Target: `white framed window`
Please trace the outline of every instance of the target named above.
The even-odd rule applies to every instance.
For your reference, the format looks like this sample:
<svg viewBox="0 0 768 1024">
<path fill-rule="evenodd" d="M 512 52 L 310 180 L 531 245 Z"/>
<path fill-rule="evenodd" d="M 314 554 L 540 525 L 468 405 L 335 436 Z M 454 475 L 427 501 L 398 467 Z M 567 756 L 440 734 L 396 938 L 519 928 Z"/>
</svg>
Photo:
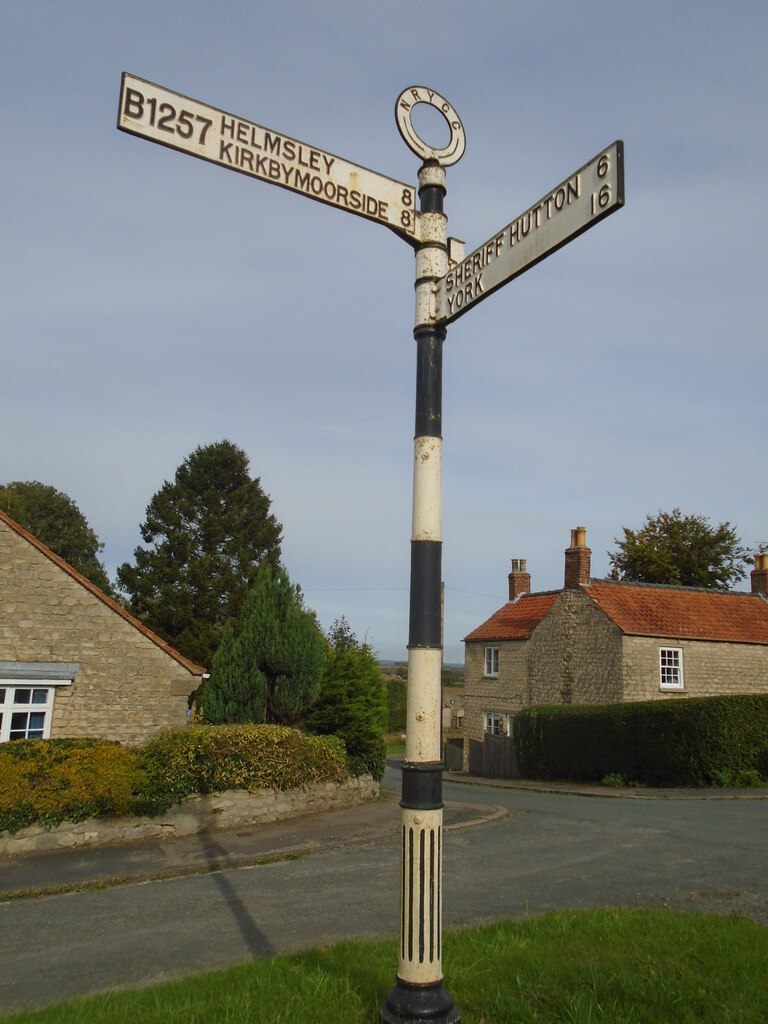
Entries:
<svg viewBox="0 0 768 1024">
<path fill-rule="evenodd" d="M 484 675 L 487 677 L 497 677 L 499 670 L 499 648 L 490 646 L 485 648 L 485 662 Z"/>
<path fill-rule="evenodd" d="M 683 652 L 681 648 L 664 648 L 659 649 L 660 679 L 660 689 L 665 690 L 680 690 L 684 689 L 683 668 Z"/>
<path fill-rule="evenodd" d="M 80 665 L 67 663 L 46 663 L 0 662 L 0 743 L 25 739 L 50 739 L 52 716 L 56 688 L 70 686 L 78 672 Z"/>
<path fill-rule="evenodd" d="M 503 735 L 502 719 L 502 715 L 495 712 L 484 712 L 485 731 L 494 735 Z"/>
<path fill-rule="evenodd" d="M 5 684 L 0 686 L 0 743 L 21 739 L 46 739 L 50 737 L 51 715 L 53 704 L 53 687 L 27 685 L 23 686 L 13 686 Z"/>
</svg>

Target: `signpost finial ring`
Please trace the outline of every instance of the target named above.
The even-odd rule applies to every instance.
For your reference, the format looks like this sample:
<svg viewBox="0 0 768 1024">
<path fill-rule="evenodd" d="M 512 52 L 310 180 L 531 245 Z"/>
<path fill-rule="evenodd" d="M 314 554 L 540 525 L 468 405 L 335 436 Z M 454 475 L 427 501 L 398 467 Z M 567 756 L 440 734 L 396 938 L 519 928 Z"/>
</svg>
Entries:
<svg viewBox="0 0 768 1024">
<path fill-rule="evenodd" d="M 465 129 L 453 106 L 438 93 L 425 87 L 409 87 L 402 92 L 396 101 L 395 110 L 396 122 L 400 133 L 407 146 L 418 156 L 425 160 L 434 160 L 445 167 L 456 163 L 464 153 L 466 142 Z M 436 148 L 429 145 L 420 138 L 413 126 L 411 117 L 412 109 L 417 103 L 426 103 L 440 112 L 448 124 L 451 133 L 448 145 L 442 148 Z"/>
</svg>

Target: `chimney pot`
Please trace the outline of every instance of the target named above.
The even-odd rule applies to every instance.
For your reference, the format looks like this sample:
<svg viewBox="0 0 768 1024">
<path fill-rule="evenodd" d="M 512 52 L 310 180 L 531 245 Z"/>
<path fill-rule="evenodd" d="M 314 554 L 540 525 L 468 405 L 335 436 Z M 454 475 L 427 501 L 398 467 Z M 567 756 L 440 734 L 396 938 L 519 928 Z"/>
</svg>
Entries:
<svg viewBox="0 0 768 1024">
<path fill-rule="evenodd" d="M 530 594 L 531 584 L 531 578 L 526 568 L 526 559 L 512 559 L 512 570 L 509 574 L 508 578 L 509 586 L 509 600 L 513 601 L 523 594 Z"/>
<path fill-rule="evenodd" d="M 571 545 L 565 553 L 564 589 L 574 589 L 581 585 L 589 582 L 591 570 L 591 551 L 586 545 L 586 528 L 582 526 L 571 530 Z"/>
<path fill-rule="evenodd" d="M 768 598 L 768 552 L 760 552 L 755 555 L 755 567 L 751 573 L 751 592 L 754 594 L 760 594 Z"/>
</svg>

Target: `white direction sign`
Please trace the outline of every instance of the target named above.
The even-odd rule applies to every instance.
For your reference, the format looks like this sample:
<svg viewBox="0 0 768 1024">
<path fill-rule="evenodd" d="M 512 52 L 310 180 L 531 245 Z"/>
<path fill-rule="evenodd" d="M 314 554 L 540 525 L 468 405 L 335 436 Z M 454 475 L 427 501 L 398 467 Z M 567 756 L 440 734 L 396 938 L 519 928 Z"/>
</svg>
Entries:
<svg viewBox="0 0 768 1024">
<path fill-rule="evenodd" d="M 616 141 L 455 266 L 437 284 L 437 323 L 449 324 L 465 313 L 471 307 L 624 204 L 623 142 Z"/>
<path fill-rule="evenodd" d="M 416 209 L 416 189 L 282 134 L 141 79 L 125 72 L 122 81 L 117 125 L 119 129 L 279 186 L 385 225 L 413 243 L 418 240 L 419 215 Z"/>
</svg>

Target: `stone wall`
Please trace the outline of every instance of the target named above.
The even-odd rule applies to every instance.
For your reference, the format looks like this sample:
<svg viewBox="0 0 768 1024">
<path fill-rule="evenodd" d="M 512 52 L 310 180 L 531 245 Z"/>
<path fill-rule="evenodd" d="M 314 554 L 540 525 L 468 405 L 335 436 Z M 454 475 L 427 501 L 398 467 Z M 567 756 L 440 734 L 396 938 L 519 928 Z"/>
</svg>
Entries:
<svg viewBox="0 0 768 1024">
<path fill-rule="evenodd" d="M 529 641 L 523 640 L 502 642 L 489 641 L 466 643 L 465 648 L 464 733 L 464 770 L 468 770 L 469 746 L 470 740 L 482 741 L 484 736 L 484 712 L 495 712 L 503 715 L 514 714 L 524 706 L 527 681 L 526 659 Z M 486 646 L 499 647 L 499 672 L 497 677 L 484 676 Z"/>
<path fill-rule="evenodd" d="M 625 700 L 632 701 L 658 699 L 713 696 L 727 694 L 768 693 L 768 648 L 762 645 L 690 640 L 682 640 L 627 636 L 623 638 L 624 655 Z M 683 651 L 683 690 L 662 690 L 660 684 L 659 651 L 661 647 L 677 647 Z"/>
<path fill-rule="evenodd" d="M 530 635 L 528 655 L 528 687 L 526 693 L 526 706 L 542 704 L 583 704 L 610 703 L 622 700 L 622 636 L 620 631 L 580 589 L 562 591 L 547 615 Z"/>
<path fill-rule="evenodd" d="M 202 678 L 192 673 L 137 628 L 21 536 L 0 521 L 0 661 L 77 663 L 80 667 L 71 686 L 56 687 L 52 716 L 51 738 L 94 736 L 137 745 L 159 730 L 186 725 L 187 696 L 200 684 Z"/>
<path fill-rule="evenodd" d="M 153 818 L 89 819 L 79 823 L 64 822 L 56 828 L 47 830 L 39 826 L 30 826 L 13 835 L 0 832 L 0 856 L 57 850 L 101 846 L 138 841 L 149 838 L 173 838 L 221 829 L 240 828 L 294 818 L 306 814 L 352 806 L 379 797 L 379 785 L 370 775 L 340 783 L 319 783 L 305 788 L 281 792 L 270 789 L 253 792 L 237 791 L 189 797 L 163 814 Z"/>
</svg>

